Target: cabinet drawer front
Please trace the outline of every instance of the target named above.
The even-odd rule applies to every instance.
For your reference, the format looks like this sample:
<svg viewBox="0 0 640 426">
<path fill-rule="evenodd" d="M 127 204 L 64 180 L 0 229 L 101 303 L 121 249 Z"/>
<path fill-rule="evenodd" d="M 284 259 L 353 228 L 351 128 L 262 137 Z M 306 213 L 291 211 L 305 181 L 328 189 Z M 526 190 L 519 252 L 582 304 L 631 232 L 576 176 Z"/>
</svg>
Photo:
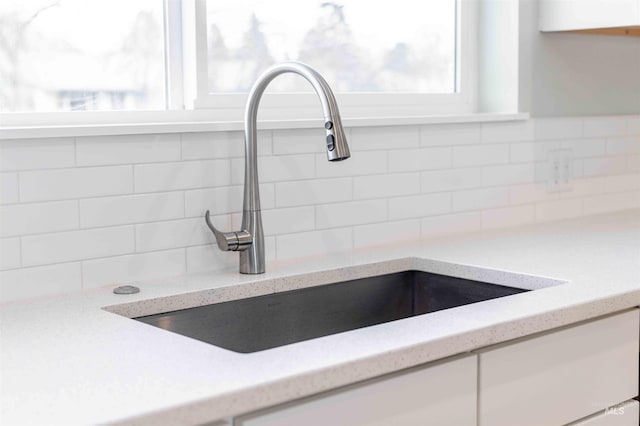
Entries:
<svg viewBox="0 0 640 426">
<path fill-rule="evenodd" d="M 353 386 L 236 418 L 234 426 L 290 426 L 294 425 L 315 426 L 407 426 L 423 425 L 456 426 L 476 426 L 477 380 L 477 356 L 468 357 L 384 377 L 362 384 Z"/>
<path fill-rule="evenodd" d="M 479 355 L 479 424 L 483 426 L 518 426 L 560 425 L 565 424 L 634 397 L 638 394 L 638 363 L 640 320 L 638 309 L 630 311 L 489 350 Z"/>
<path fill-rule="evenodd" d="M 570 424 L 569 426 L 638 426 L 640 420 L 639 409 L 639 402 L 632 400 L 618 406 L 613 409 Z"/>
</svg>

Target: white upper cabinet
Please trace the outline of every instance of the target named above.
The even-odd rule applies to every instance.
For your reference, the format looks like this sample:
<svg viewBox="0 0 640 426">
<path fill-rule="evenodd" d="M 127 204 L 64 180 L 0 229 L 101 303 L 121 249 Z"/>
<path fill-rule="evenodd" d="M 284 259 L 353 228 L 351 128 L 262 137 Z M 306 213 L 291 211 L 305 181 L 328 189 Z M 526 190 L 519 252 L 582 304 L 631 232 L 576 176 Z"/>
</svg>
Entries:
<svg viewBox="0 0 640 426">
<path fill-rule="evenodd" d="M 540 0 L 540 13 L 539 26 L 540 30 L 545 32 L 558 31 L 579 31 L 623 35 L 640 35 L 640 0 Z"/>
</svg>

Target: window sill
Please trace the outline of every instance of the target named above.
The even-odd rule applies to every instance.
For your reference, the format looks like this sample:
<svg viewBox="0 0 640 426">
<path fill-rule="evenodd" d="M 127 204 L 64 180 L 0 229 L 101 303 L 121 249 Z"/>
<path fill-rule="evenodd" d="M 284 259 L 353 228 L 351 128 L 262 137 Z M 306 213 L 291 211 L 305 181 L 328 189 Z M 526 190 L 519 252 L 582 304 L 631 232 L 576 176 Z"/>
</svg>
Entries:
<svg viewBox="0 0 640 426">
<path fill-rule="evenodd" d="M 207 132 L 242 131 L 244 127 L 243 121 L 166 121 L 161 122 L 136 122 L 115 124 L 97 123 L 92 124 L 44 125 L 28 125 L 0 126 L 0 140 L 13 139 L 24 139 L 65 137 L 147 134 L 172 133 Z M 473 114 L 389 117 L 343 118 L 344 127 L 363 127 L 417 125 L 514 121 L 525 120 L 529 119 L 529 113 L 477 113 Z M 261 130 L 314 128 L 322 125 L 322 119 L 297 119 L 293 120 L 260 120 L 257 127 Z"/>
</svg>

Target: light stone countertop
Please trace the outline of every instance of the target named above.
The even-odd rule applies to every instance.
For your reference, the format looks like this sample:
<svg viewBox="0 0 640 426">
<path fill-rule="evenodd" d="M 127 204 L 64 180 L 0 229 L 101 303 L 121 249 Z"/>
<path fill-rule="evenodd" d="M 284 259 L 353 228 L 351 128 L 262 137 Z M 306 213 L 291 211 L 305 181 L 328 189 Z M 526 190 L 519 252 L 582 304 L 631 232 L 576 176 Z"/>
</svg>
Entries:
<svg viewBox="0 0 640 426">
<path fill-rule="evenodd" d="M 235 270 L 139 284 L 140 294 L 119 297 L 111 293 L 113 286 L 57 297 L 5 304 L 0 307 L 0 423 L 8 425 L 35 424 L 197 424 L 262 408 L 416 365 L 640 305 L 640 210 L 622 213 L 417 242 L 285 263 L 267 263 L 267 273 L 261 276 L 240 276 Z M 141 315 L 412 268 L 534 289 L 526 293 L 396 321 L 249 354 L 239 354 L 134 321 L 125 316 Z"/>
</svg>

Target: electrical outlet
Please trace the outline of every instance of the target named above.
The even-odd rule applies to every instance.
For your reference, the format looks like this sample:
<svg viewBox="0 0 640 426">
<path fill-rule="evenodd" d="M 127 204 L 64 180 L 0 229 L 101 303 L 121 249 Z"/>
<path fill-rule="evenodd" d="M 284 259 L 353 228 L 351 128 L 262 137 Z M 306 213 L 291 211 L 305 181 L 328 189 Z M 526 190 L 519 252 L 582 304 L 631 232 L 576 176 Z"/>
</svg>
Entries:
<svg viewBox="0 0 640 426">
<path fill-rule="evenodd" d="M 572 186 L 571 183 L 573 171 L 572 168 L 572 160 L 573 158 L 572 151 L 568 149 L 558 149 L 558 150 L 549 151 L 547 159 L 547 188 L 548 192 L 562 192 L 571 190 Z"/>
</svg>

